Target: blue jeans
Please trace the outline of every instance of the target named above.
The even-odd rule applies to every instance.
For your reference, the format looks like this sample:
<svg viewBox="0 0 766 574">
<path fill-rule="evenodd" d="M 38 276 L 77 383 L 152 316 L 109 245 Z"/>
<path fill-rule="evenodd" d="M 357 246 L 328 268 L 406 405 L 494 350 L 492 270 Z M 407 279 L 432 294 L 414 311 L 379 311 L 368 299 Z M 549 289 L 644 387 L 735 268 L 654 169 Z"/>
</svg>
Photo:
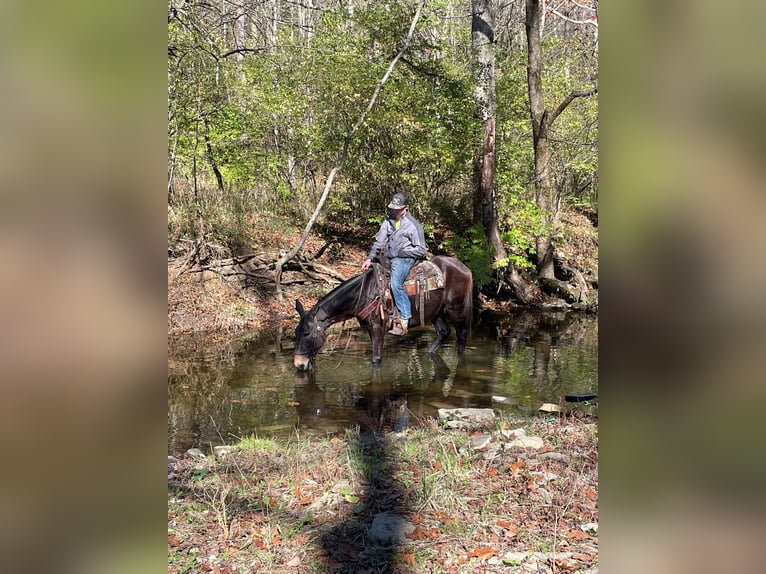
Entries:
<svg viewBox="0 0 766 574">
<path fill-rule="evenodd" d="M 409 271 L 415 262 L 415 258 L 408 258 L 396 257 L 391 259 L 391 292 L 395 303 L 400 313 L 402 320 L 407 320 L 412 317 L 411 310 L 411 304 L 403 285 Z"/>
</svg>

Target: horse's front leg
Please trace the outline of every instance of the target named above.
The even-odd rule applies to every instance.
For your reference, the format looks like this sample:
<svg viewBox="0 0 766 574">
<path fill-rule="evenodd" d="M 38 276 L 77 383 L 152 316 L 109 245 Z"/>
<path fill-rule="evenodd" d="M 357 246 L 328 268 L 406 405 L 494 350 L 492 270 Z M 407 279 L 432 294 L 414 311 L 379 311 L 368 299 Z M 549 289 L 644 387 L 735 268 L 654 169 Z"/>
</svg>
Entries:
<svg viewBox="0 0 766 574">
<path fill-rule="evenodd" d="M 382 321 L 374 320 L 365 322 L 364 326 L 365 326 L 371 339 L 372 345 L 372 356 L 371 361 L 373 365 L 378 365 L 382 362 L 383 349 L 383 345 L 385 337 L 385 327 Z"/>
<path fill-rule="evenodd" d="M 381 364 L 383 353 L 383 346 L 385 338 L 385 325 L 381 322 L 375 322 L 371 330 L 372 348 L 372 364 L 377 365 Z"/>
</svg>

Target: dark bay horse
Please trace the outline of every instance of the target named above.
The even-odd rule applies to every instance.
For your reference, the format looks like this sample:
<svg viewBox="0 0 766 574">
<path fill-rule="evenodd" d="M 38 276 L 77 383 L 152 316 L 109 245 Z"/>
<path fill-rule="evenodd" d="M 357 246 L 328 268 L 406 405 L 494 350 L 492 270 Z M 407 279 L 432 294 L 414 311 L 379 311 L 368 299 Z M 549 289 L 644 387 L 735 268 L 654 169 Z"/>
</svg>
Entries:
<svg viewBox="0 0 766 574">
<path fill-rule="evenodd" d="M 320 299 L 314 307 L 306 312 L 300 301 L 296 300 L 296 308 L 301 318 L 296 330 L 296 342 L 294 354 L 294 366 L 301 371 L 313 369 L 316 354 L 326 341 L 326 329 L 335 323 L 356 317 L 369 334 L 372 342 L 372 364 L 379 364 L 382 359 L 384 340 L 389 318 L 381 312 L 379 291 L 374 270 L 376 266 L 372 266 L 364 272 L 342 283 Z M 429 292 L 424 304 L 423 316 L 424 322 L 430 321 L 435 327 L 437 336 L 428 352 L 434 355 L 442 343 L 450 334 L 450 323 L 455 327 L 459 354 L 462 359 L 472 322 L 473 308 L 472 294 L 473 282 L 471 271 L 462 263 L 453 257 L 437 256 L 430 260 L 442 271 L 443 287 Z M 413 312 L 409 327 L 420 325 L 420 312 L 416 296 L 410 296 Z"/>
</svg>

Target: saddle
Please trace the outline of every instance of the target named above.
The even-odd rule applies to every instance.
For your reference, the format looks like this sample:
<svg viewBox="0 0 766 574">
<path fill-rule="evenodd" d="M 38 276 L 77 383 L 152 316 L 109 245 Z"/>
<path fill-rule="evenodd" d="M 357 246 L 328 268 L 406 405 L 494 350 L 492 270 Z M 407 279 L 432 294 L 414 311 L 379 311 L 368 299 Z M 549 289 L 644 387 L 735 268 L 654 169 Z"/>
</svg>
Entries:
<svg viewBox="0 0 766 574">
<path fill-rule="evenodd" d="M 429 299 L 429 292 L 444 288 L 444 280 L 442 272 L 438 266 L 427 260 L 416 262 L 410 270 L 404 283 L 404 288 L 409 297 L 415 297 L 415 311 L 419 313 L 420 325 L 424 324 L 425 301 Z M 388 324 L 392 323 L 392 319 L 399 316 L 399 312 L 393 300 L 390 288 L 390 262 L 384 258 L 376 258 L 374 261 L 375 275 L 378 286 L 379 296 L 381 315 L 384 320 L 388 315 Z"/>
</svg>

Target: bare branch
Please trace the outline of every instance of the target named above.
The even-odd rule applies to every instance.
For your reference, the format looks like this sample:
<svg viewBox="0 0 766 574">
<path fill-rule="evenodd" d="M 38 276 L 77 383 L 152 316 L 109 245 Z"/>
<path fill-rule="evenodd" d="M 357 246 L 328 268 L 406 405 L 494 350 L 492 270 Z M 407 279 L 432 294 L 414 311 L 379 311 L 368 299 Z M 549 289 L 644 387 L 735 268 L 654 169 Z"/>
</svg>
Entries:
<svg viewBox="0 0 766 574">
<path fill-rule="evenodd" d="M 234 49 L 219 55 L 218 55 L 216 59 L 222 59 L 228 57 L 232 55 L 245 53 L 247 52 L 251 52 L 255 53 L 262 52 L 267 50 L 267 48 L 240 48 L 238 49 Z"/>
<path fill-rule="evenodd" d="M 597 12 L 597 9 L 593 7 L 584 5 L 577 2 L 573 0 L 570 0 L 571 2 L 580 8 L 593 12 Z"/>
<path fill-rule="evenodd" d="M 559 11 L 554 8 L 548 7 L 548 10 L 559 17 L 569 22 L 577 24 L 586 24 L 594 26 L 596 28 L 598 28 L 598 24 L 597 20 L 593 19 L 581 20 L 576 20 L 565 15 Z"/>
<path fill-rule="evenodd" d="M 338 163 L 330 172 L 326 181 L 322 195 L 316 207 L 296 245 L 280 257 L 275 266 L 275 282 L 277 299 L 281 303 L 283 299 L 280 284 L 283 266 L 298 253 L 303 246 L 329 194 L 335 177 L 343 168 L 348 156 L 348 148 L 351 140 L 374 105 L 383 87 L 388 80 L 396 64 L 408 48 L 414 34 L 415 29 L 423 10 L 426 0 L 420 0 L 403 45 L 389 65 L 385 73 L 374 90 L 366 108 L 344 139 L 342 150 Z"/>
<path fill-rule="evenodd" d="M 581 97 L 587 97 L 596 94 L 598 90 L 598 86 L 597 85 L 588 90 L 576 91 L 571 92 L 552 113 L 548 116 L 547 121 L 548 126 L 552 125 L 555 120 L 574 99 Z"/>
</svg>

